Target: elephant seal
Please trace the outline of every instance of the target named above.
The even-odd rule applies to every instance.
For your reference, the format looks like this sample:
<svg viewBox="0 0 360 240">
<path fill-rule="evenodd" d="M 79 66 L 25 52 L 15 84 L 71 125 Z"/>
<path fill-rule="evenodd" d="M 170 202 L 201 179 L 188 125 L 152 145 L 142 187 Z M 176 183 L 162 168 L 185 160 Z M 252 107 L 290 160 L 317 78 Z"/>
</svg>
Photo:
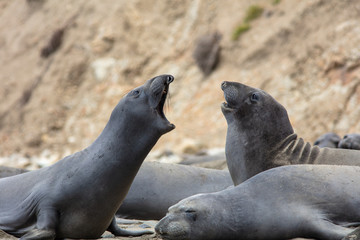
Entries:
<svg viewBox="0 0 360 240">
<path fill-rule="evenodd" d="M 222 104 L 221 108 L 228 125 L 225 150 L 229 170 L 235 185 L 240 183 L 260 172 L 275 167 L 292 164 L 319 164 L 342 165 L 355 165 L 360 166 L 360 151 L 342 149 L 320 148 L 309 143 L 298 137 L 294 132 L 288 117 L 286 109 L 265 91 L 247 86 L 243 84 L 235 82 L 223 82 L 221 86 L 226 102 Z"/>
<path fill-rule="evenodd" d="M 168 214 L 156 225 L 155 230 L 163 239 L 174 239 L 178 240 L 187 239 L 237 239 L 248 240 L 265 239 L 274 240 L 289 239 L 299 237 L 327 240 L 339 240 L 350 234 L 356 234 L 349 226 L 360 225 L 360 187 L 356 183 L 360 183 L 360 167 L 348 166 L 320 165 L 291 165 L 270 169 L 253 177 L 233 188 L 214 193 L 200 194 L 185 199 L 170 208 Z"/>
<path fill-rule="evenodd" d="M 116 214 L 117 217 L 133 219 L 152 220 L 158 220 L 165 216 L 169 207 L 187 197 L 200 193 L 208 193 L 223 190 L 233 185 L 230 174 L 227 170 L 221 170 L 209 169 L 198 167 L 175 164 L 152 162 L 144 162 L 134 180 L 126 197 Z"/>
<path fill-rule="evenodd" d="M 143 85 L 134 89 L 121 99 L 111 114 L 109 121 L 100 135 L 90 146 L 83 150 L 67 157 L 48 167 L 14 176 L 0 179 L 0 229 L 22 239 L 88 238 L 98 238 L 106 229 L 117 236 L 124 235 L 138 235 L 153 232 L 146 230 L 137 232 L 133 232 L 120 229 L 116 224 L 114 216 L 126 195 L 134 178 L 146 156 L 160 137 L 176 127 L 165 118 L 163 109 L 170 83 L 175 79 L 169 75 L 161 75 L 149 80 Z"/>
<path fill-rule="evenodd" d="M 341 140 L 338 145 L 339 148 L 348 149 L 360 150 L 360 134 L 352 133 L 354 134 L 348 134 L 344 136 Z"/>
<path fill-rule="evenodd" d="M 326 147 L 333 148 L 337 148 L 339 143 L 341 139 L 337 134 L 333 133 L 327 133 L 322 135 L 317 139 L 315 140 L 314 145 L 315 145 L 321 148 Z"/>
</svg>

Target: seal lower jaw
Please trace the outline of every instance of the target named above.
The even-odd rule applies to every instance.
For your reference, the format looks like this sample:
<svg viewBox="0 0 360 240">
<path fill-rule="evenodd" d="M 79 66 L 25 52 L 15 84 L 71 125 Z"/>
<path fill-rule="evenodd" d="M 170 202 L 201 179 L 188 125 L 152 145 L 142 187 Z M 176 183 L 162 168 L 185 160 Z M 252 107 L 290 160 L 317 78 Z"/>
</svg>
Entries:
<svg viewBox="0 0 360 240">
<path fill-rule="evenodd" d="M 235 111 L 235 109 L 230 107 L 228 103 L 224 102 L 223 102 L 221 106 L 221 108 L 223 112 L 224 113 L 231 112 Z"/>
<path fill-rule="evenodd" d="M 174 129 L 175 129 L 175 125 L 169 122 L 164 113 L 164 111 L 163 111 L 167 96 L 169 89 L 169 84 L 166 84 L 161 94 L 162 94 L 160 100 L 158 104 L 155 108 L 155 110 L 161 119 L 163 123 L 164 127 L 164 132 L 168 132 Z"/>
</svg>

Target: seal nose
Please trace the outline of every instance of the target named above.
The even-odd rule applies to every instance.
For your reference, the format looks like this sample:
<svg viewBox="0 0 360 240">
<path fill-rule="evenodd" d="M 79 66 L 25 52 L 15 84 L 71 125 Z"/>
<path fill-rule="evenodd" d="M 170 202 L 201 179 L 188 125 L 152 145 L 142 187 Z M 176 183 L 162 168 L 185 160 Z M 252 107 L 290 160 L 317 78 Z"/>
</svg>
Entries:
<svg viewBox="0 0 360 240">
<path fill-rule="evenodd" d="M 166 83 L 169 84 L 172 82 L 173 82 L 174 78 L 173 76 L 169 75 L 168 75 L 166 79 Z"/>
<path fill-rule="evenodd" d="M 221 89 L 224 90 L 226 88 L 227 84 L 227 82 L 225 81 L 221 83 Z"/>
</svg>

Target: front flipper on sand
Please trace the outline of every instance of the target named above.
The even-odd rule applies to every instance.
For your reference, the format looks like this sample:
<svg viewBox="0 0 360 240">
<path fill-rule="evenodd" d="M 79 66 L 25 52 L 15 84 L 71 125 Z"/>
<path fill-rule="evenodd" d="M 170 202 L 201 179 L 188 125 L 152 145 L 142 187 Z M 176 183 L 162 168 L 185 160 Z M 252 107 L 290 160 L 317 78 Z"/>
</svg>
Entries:
<svg viewBox="0 0 360 240">
<path fill-rule="evenodd" d="M 360 227 L 357 228 L 352 232 L 343 238 L 342 240 L 360 240 Z"/>
<path fill-rule="evenodd" d="M 150 230 L 145 230 L 133 231 L 122 229 L 117 225 L 115 217 L 114 217 L 110 225 L 107 230 L 116 236 L 139 236 L 147 234 L 153 234 L 154 232 Z"/>
<path fill-rule="evenodd" d="M 20 240 L 54 240 L 56 235 L 55 236 L 55 232 L 52 230 L 47 230 L 33 229 L 21 237 Z"/>
</svg>

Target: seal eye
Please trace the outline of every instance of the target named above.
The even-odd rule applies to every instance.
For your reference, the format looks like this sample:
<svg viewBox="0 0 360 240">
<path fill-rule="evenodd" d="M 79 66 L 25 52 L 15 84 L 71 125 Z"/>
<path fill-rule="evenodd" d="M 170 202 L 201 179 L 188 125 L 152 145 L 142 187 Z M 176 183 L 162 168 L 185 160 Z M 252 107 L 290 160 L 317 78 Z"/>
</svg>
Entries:
<svg viewBox="0 0 360 240">
<path fill-rule="evenodd" d="M 186 210 L 185 212 L 187 217 L 192 220 L 195 221 L 196 221 L 197 218 L 196 211 L 194 210 L 189 209 L 191 210 Z"/>
<path fill-rule="evenodd" d="M 138 90 L 134 90 L 130 92 L 130 96 L 134 97 L 138 97 L 140 95 L 140 91 Z"/>
<path fill-rule="evenodd" d="M 255 93 L 251 94 L 250 100 L 253 102 L 258 102 L 260 98 L 260 97 L 258 93 Z"/>
</svg>

